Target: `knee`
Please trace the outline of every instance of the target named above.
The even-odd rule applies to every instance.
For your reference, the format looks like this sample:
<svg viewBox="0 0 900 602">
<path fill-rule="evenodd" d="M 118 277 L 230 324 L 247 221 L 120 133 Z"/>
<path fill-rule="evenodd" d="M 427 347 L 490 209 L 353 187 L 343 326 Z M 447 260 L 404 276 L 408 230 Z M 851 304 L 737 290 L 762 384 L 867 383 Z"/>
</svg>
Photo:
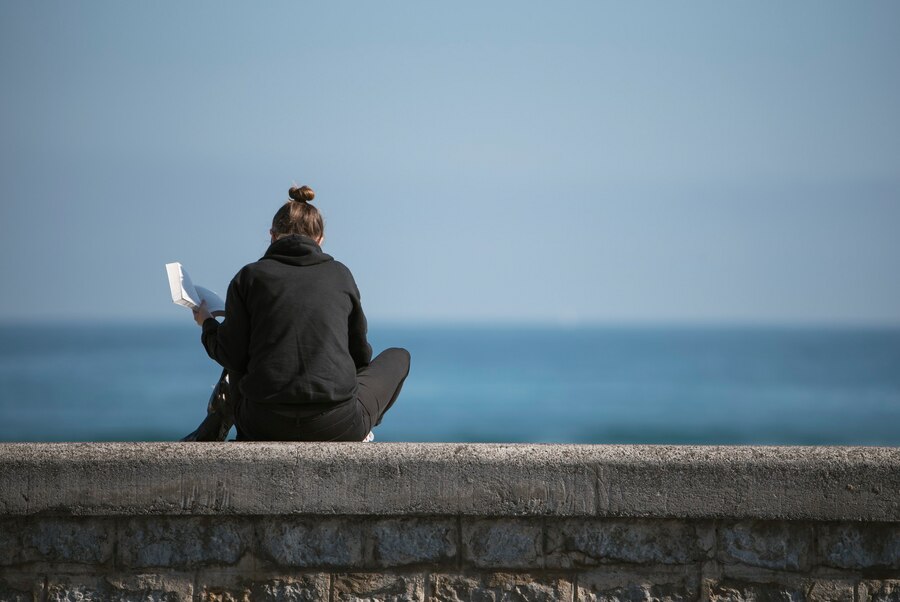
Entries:
<svg viewBox="0 0 900 602">
<path fill-rule="evenodd" d="M 403 363 L 405 373 L 408 372 L 411 360 L 411 355 L 406 349 L 402 348 L 393 347 L 386 350 L 385 349 L 385 353 L 389 353 L 392 357 L 396 358 L 396 361 Z"/>
</svg>

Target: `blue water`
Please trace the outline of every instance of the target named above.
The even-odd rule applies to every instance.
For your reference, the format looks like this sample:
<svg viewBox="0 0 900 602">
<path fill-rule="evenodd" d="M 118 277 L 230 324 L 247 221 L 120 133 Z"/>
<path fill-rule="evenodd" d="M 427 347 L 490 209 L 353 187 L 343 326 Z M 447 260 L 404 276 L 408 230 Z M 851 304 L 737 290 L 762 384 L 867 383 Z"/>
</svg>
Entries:
<svg viewBox="0 0 900 602">
<path fill-rule="evenodd" d="M 411 350 L 413 366 L 400 399 L 376 431 L 378 441 L 470 441 L 615 443 L 821 444 L 900 445 L 900 330 L 687 328 L 493 328 L 487 327 L 374 327 L 369 337 L 376 350 L 397 344 Z M 206 401 L 220 369 L 207 358 L 199 343 L 199 331 L 194 325 L 130 325 L 0 326 L 0 441 L 175 440 L 192 430 L 205 414 Z"/>
</svg>

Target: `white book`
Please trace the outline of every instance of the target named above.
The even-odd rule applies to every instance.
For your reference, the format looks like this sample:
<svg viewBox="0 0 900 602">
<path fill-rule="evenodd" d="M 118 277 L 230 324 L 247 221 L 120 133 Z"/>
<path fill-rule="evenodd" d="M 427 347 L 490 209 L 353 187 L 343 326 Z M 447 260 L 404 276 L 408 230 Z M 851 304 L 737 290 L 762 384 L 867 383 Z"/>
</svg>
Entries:
<svg viewBox="0 0 900 602">
<path fill-rule="evenodd" d="M 199 307 L 202 301 L 206 301 L 207 307 L 211 314 L 220 316 L 224 315 L 225 302 L 218 294 L 204 287 L 194 285 L 187 273 L 179 262 L 166 263 L 166 268 L 172 299 L 174 303 L 193 309 Z"/>
</svg>

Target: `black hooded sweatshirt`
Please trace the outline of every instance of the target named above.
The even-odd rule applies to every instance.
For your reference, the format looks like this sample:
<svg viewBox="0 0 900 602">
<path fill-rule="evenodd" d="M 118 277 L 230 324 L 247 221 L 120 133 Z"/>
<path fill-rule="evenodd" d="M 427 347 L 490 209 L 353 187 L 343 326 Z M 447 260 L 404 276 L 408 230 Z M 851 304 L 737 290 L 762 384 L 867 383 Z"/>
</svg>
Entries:
<svg viewBox="0 0 900 602">
<path fill-rule="evenodd" d="M 291 235 L 273 242 L 261 259 L 242 268 L 230 283 L 226 298 L 225 320 L 220 324 L 214 319 L 207 319 L 202 326 L 202 342 L 209 356 L 231 372 L 243 374 L 239 387 L 244 396 L 253 402 L 308 409 L 326 409 L 355 397 L 357 390 L 356 371 L 370 363 L 372 351 L 366 339 L 367 324 L 360 302 L 360 293 L 348 268 L 327 254 L 310 237 Z"/>
</svg>

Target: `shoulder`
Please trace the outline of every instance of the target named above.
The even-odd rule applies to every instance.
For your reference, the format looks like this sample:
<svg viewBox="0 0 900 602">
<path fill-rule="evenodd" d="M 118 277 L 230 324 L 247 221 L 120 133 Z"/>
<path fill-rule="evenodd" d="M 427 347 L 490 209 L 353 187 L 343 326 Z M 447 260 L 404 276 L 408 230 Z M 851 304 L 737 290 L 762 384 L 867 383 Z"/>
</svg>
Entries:
<svg viewBox="0 0 900 602">
<path fill-rule="evenodd" d="M 240 286 L 248 284 L 257 278 L 264 270 L 263 261 L 261 260 L 243 266 L 232 279 L 231 284 L 234 286 Z"/>
<path fill-rule="evenodd" d="M 360 296 L 359 290 L 354 278 L 349 268 L 344 264 L 336 260 L 328 262 L 334 266 L 332 269 L 337 273 L 346 286 L 348 290 L 353 296 L 358 297 Z"/>
<path fill-rule="evenodd" d="M 241 268 L 236 274 L 232 280 L 238 281 L 246 278 L 254 274 L 259 273 L 261 267 L 259 264 L 262 262 L 258 261 L 246 265 Z"/>
<path fill-rule="evenodd" d="M 333 267 L 332 269 L 349 277 L 352 279 L 352 274 L 350 270 L 346 265 L 341 262 L 337 260 L 333 260 L 329 262 Z"/>
<path fill-rule="evenodd" d="M 351 271 L 346 265 L 339 261 L 335 260 L 331 262 L 334 266 L 334 270 L 338 273 L 344 278 L 355 286 L 355 280 Z"/>
</svg>

